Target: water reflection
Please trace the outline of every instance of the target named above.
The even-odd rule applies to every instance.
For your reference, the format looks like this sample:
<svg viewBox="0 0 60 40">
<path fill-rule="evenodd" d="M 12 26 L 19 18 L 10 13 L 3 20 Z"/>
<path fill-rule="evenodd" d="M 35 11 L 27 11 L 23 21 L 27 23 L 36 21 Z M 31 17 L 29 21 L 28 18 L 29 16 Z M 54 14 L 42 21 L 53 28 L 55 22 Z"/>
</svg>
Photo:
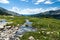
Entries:
<svg viewBox="0 0 60 40">
<path fill-rule="evenodd" d="M 29 32 L 34 31 L 32 32 L 36 31 L 35 28 L 32 27 L 32 22 L 28 22 L 30 21 L 26 19 L 26 22 L 20 27 L 16 33 L 18 35 L 22 34 L 26 32 Z"/>
</svg>

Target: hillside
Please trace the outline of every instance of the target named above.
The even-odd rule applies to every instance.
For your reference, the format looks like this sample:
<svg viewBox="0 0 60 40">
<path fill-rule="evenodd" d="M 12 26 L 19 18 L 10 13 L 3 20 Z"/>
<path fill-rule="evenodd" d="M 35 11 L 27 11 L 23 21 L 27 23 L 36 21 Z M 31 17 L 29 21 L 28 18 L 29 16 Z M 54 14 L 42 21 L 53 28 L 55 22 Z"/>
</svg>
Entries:
<svg viewBox="0 0 60 40">
<path fill-rule="evenodd" d="M 39 17 L 51 17 L 56 18 L 60 18 L 60 9 L 56 10 L 52 10 L 40 13 L 33 15 L 30 16 Z"/>
<path fill-rule="evenodd" d="M 20 16 L 20 14 L 10 11 L 7 10 L 1 7 L 0 8 L 0 15 L 11 15 Z"/>
</svg>

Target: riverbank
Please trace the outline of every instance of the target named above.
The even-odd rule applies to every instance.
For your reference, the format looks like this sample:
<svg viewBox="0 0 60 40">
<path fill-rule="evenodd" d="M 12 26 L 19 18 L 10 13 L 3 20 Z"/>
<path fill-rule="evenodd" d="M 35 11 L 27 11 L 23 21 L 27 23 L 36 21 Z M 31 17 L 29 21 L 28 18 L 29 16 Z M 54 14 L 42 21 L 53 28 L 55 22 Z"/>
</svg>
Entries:
<svg viewBox="0 0 60 40">
<path fill-rule="evenodd" d="M 24 40 L 29 40 L 27 39 L 31 36 L 33 36 L 35 40 L 38 40 L 36 39 L 41 40 L 59 40 L 60 38 L 60 20 L 59 19 L 49 18 L 43 18 L 31 17 L 21 17 L 23 16 L 19 17 L 16 17 L 16 16 L 12 18 L 13 17 L 5 17 L 1 16 L 0 18 L 2 19 L 6 19 L 8 22 L 12 22 L 14 23 L 7 25 L 10 26 L 8 25 L 14 26 L 12 25 L 17 26 L 19 23 L 20 26 L 25 23 L 25 19 L 27 18 L 30 22 L 33 22 L 32 27 L 37 28 L 37 31 L 35 32 L 30 32 L 24 33 L 24 35 L 19 39 Z M 18 27 L 19 27 L 19 26 L 18 25 Z"/>
</svg>

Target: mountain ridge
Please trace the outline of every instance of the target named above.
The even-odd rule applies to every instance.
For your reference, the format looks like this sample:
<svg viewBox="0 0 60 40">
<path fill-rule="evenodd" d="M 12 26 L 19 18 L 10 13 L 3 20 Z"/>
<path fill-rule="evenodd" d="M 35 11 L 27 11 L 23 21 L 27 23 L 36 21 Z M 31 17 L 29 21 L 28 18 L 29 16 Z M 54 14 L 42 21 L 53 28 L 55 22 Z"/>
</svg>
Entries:
<svg viewBox="0 0 60 40">
<path fill-rule="evenodd" d="M 21 15 L 15 12 L 11 11 L 10 11 L 1 7 L 0 8 L 0 15 L 11 15 L 15 16 L 19 16 Z"/>
<path fill-rule="evenodd" d="M 37 14 L 31 15 L 29 16 L 40 17 L 48 17 L 46 18 L 51 17 L 56 18 L 60 18 L 60 9 L 56 10 L 52 10 L 44 12 L 39 13 Z"/>
<path fill-rule="evenodd" d="M 48 11 L 35 14 L 31 15 L 25 15 L 21 14 L 21 15 L 15 12 L 7 10 L 1 7 L 0 8 L 0 15 L 8 15 L 19 16 L 26 16 L 37 17 L 47 17 L 45 18 L 51 17 L 56 18 L 60 18 L 60 9 L 56 10 L 52 10 Z"/>
</svg>

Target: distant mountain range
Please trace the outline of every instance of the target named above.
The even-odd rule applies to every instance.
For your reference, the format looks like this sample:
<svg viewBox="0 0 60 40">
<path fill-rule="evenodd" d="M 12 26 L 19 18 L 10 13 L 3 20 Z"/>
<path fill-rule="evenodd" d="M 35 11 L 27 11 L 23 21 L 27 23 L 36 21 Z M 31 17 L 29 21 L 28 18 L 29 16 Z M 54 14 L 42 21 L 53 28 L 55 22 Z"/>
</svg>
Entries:
<svg viewBox="0 0 60 40">
<path fill-rule="evenodd" d="M 19 16 L 21 15 L 15 12 L 9 11 L 1 7 L 0 8 L 0 15 L 11 15 L 15 16 Z"/>
<path fill-rule="evenodd" d="M 56 10 L 52 10 L 40 13 L 32 15 L 29 16 L 38 17 L 48 17 L 46 18 L 51 17 L 56 18 L 60 18 L 60 9 Z"/>
<path fill-rule="evenodd" d="M 40 13 L 39 13 L 32 15 L 25 15 L 19 14 L 15 12 L 9 11 L 1 7 L 0 8 L 0 15 L 8 15 L 19 16 L 26 16 L 37 17 L 47 17 L 45 18 L 51 17 L 56 18 L 60 18 L 60 9 L 56 10 L 52 10 Z"/>
</svg>

